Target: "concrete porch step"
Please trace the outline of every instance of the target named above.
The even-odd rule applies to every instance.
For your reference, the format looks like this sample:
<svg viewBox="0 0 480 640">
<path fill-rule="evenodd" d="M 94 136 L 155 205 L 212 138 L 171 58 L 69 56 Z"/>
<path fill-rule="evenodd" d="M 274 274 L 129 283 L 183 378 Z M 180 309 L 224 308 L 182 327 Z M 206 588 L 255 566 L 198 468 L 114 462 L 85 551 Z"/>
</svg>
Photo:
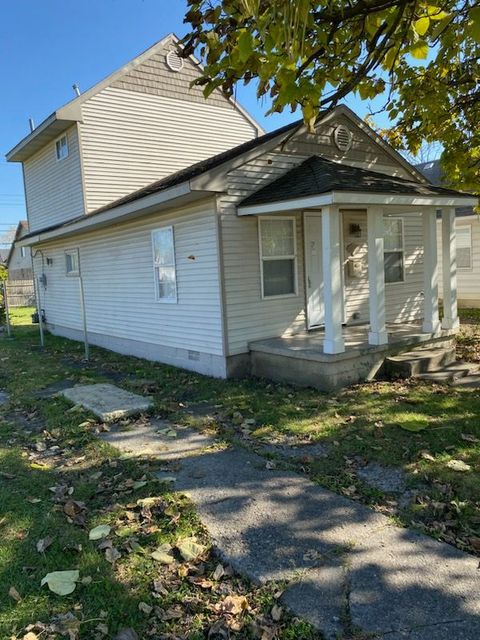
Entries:
<svg viewBox="0 0 480 640">
<path fill-rule="evenodd" d="M 415 377 L 432 372 L 437 372 L 445 367 L 455 363 L 455 350 L 454 346 L 440 348 L 424 347 L 419 347 L 411 351 L 392 356 L 386 357 L 384 368 L 386 375 L 390 377 Z"/>
<path fill-rule="evenodd" d="M 476 378 L 480 379 L 480 366 L 476 364 L 458 361 L 440 368 L 437 370 L 419 374 L 418 376 L 420 379 L 429 380 L 435 382 L 448 382 L 456 384 L 461 384 L 463 380 L 468 380 L 471 382 Z"/>
</svg>

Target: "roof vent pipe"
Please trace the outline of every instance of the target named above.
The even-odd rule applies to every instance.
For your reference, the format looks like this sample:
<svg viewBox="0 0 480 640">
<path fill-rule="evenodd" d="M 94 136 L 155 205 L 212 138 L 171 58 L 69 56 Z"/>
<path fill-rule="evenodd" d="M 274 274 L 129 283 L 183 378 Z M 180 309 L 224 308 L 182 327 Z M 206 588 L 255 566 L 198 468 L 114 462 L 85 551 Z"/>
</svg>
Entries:
<svg viewBox="0 0 480 640">
<path fill-rule="evenodd" d="M 35 126 L 33 118 L 29 118 L 29 121 L 30 131 L 33 132 L 35 128 Z"/>
<path fill-rule="evenodd" d="M 79 88 L 77 84 L 73 84 L 72 87 L 77 97 L 81 95 L 80 89 Z"/>
</svg>

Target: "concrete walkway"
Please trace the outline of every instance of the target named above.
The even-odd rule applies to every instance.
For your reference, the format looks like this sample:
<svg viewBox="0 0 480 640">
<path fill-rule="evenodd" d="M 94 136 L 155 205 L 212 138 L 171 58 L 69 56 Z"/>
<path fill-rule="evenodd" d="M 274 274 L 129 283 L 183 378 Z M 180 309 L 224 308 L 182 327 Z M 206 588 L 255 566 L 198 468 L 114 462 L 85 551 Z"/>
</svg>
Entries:
<svg viewBox="0 0 480 640">
<path fill-rule="evenodd" d="M 195 431 L 174 427 L 177 436 L 167 435 L 168 423 L 156 423 L 139 433 L 132 431 L 111 431 L 101 437 L 123 451 L 141 456 L 153 453 L 174 467 L 175 487 L 193 500 L 220 556 L 240 573 L 257 582 L 286 581 L 283 600 L 293 613 L 311 622 L 328 639 L 378 637 L 390 640 L 478 640 L 480 636 L 480 578 L 479 559 L 425 536 L 394 526 L 388 518 L 319 486 L 304 477 L 288 471 L 267 469 L 265 459 L 242 449 L 222 449 L 211 447 L 212 441 Z"/>
</svg>

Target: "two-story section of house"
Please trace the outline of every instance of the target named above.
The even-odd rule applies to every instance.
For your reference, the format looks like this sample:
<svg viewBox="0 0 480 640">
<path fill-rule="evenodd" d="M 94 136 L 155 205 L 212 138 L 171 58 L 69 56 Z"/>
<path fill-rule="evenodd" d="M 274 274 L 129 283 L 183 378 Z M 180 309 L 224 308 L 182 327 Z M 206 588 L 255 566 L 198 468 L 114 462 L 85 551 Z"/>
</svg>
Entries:
<svg viewBox="0 0 480 640">
<path fill-rule="evenodd" d="M 91 213 L 101 207 L 174 172 L 258 136 L 263 130 L 237 103 L 228 99 L 218 90 L 205 100 L 201 87 L 190 85 L 199 74 L 199 62 L 192 57 L 184 58 L 179 55 L 178 38 L 170 34 L 119 70 L 50 115 L 7 154 L 7 160 L 23 164 L 29 228 L 31 233 Z"/>
</svg>

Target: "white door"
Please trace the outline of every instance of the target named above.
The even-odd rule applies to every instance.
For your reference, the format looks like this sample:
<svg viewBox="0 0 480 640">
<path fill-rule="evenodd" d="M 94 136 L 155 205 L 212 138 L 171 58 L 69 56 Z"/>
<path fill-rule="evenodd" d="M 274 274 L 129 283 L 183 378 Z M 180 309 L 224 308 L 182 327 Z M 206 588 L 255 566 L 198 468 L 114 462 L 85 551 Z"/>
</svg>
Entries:
<svg viewBox="0 0 480 640">
<path fill-rule="evenodd" d="M 322 224 L 321 213 L 314 212 L 304 214 L 305 259 L 307 308 L 307 326 L 309 330 L 324 324 L 323 281 L 322 248 Z"/>
</svg>

